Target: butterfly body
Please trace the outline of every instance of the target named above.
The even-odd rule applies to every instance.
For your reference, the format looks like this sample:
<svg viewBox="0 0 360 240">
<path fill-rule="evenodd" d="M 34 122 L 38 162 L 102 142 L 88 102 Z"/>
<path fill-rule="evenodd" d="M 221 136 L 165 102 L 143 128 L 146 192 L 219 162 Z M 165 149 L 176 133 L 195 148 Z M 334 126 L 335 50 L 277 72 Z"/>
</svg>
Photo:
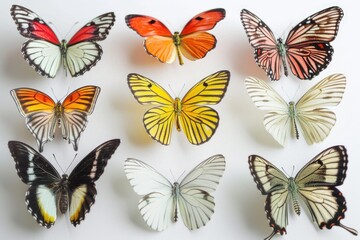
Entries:
<svg viewBox="0 0 360 240">
<path fill-rule="evenodd" d="M 195 16 L 187 23 L 181 32 L 177 31 L 173 33 L 159 20 L 154 17 L 136 14 L 131 14 L 126 16 L 125 19 L 127 25 L 141 36 L 145 38 L 144 45 L 146 52 L 156 58 L 161 62 L 172 63 L 177 57 L 180 65 L 184 65 L 183 56 L 192 61 L 199 59 L 204 58 L 208 52 L 215 48 L 216 44 L 216 37 L 206 31 L 210 30 L 215 27 L 215 25 L 225 17 L 225 10 L 221 8 L 217 8 L 203 12 Z"/>
<path fill-rule="evenodd" d="M 62 102 L 59 101 L 55 102 L 51 97 L 44 93 L 35 89 L 29 88 L 17 88 L 9 91 L 13 98 L 21 115 L 25 117 L 27 126 L 29 130 L 35 138 L 38 144 L 40 153 L 41 151 L 42 153 L 44 144 L 53 140 L 55 133 L 56 132 L 56 123 L 61 130 L 62 137 L 70 143 L 72 143 L 75 151 L 78 149 L 78 142 L 81 134 L 85 129 L 87 122 L 87 116 L 93 112 L 97 98 L 100 92 L 100 88 L 96 86 L 87 86 L 81 87 L 70 93 Z"/>
<path fill-rule="evenodd" d="M 351 233 L 357 236 L 357 230 L 341 225 L 340 221 L 345 217 L 346 203 L 344 196 L 336 187 L 342 184 L 345 180 L 348 161 L 348 156 L 345 146 L 339 145 L 324 150 L 307 163 L 294 177 L 288 177 L 273 164 L 258 155 L 250 155 L 248 161 L 250 170 L 254 180 L 262 194 L 266 195 L 265 206 L 265 212 L 273 231 L 266 239 L 270 239 L 276 234 L 285 234 L 288 223 L 288 210 L 287 206 L 290 201 L 296 214 L 300 215 L 300 200 L 305 204 L 309 211 L 313 221 L 317 224 L 320 229 L 326 228 L 330 229 L 334 226 L 339 226 L 345 229 Z"/>
<path fill-rule="evenodd" d="M 14 5 L 10 8 L 11 15 L 17 26 L 17 28 L 21 35 L 29 39 L 23 45 L 21 50 L 26 61 L 40 74 L 51 78 L 55 77 L 60 66 L 63 65 L 66 75 L 69 70 L 71 76 L 74 77 L 81 75 L 92 68 L 101 58 L 103 52 L 101 46 L 96 42 L 106 39 L 109 32 L 115 21 L 115 15 L 111 12 L 103 14 L 93 19 L 76 32 L 72 38 L 68 41 L 64 39 L 60 41 L 52 29 L 35 13 L 29 9 L 18 5 Z"/>
<path fill-rule="evenodd" d="M 343 12 L 341 8 L 334 6 L 320 11 L 308 17 L 295 26 L 289 33 L 284 42 L 281 38 L 276 39 L 272 31 L 260 18 L 250 11 L 243 9 L 240 14 L 241 20 L 251 46 L 254 48 L 254 57 L 256 62 L 266 73 L 271 80 L 279 80 L 281 76 L 281 72 L 283 67 L 285 76 L 289 75 L 288 74 L 287 64 L 293 74 L 300 79 L 311 79 L 325 69 L 331 61 L 334 50 L 330 44 L 336 37 L 338 32 L 339 24 L 343 16 Z"/>
<path fill-rule="evenodd" d="M 63 214 L 69 211 L 70 221 L 74 226 L 78 225 L 84 218 L 86 213 L 90 211 L 90 207 L 94 204 L 97 191 L 95 187 L 95 183 L 104 171 L 108 161 L 119 145 L 120 139 L 114 139 L 101 144 L 81 160 L 69 175 L 65 174 L 60 175 L 50 162 L 38 152 L 26 144 L 16 141 L 9 141 L 8 145 L 12 156 L 15 160 L 17 173 L 20 178 L 24 183 L 30 185 L 26 193 L 25 200 L 28 210 L 40 225 L 49 228 L 55 223 L 58 211 Z"/>
</svg>

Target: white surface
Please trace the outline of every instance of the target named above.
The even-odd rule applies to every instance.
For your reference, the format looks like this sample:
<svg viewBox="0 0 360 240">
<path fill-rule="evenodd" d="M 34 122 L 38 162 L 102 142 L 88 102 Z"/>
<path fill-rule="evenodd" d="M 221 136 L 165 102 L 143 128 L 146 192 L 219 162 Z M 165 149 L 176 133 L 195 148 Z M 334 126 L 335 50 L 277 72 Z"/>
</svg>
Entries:
<svg viewBox="0 0 360 240">
<path fill-rule="evenodd" d="M 164 0 L 140 1 L 85 1 L 12 1 L 4 0 L 0 2 L 1 19 L 0 72 L 2 109 L 0 113 L 0 160 L 0 201 L 1 205 L 0 228 L 1 239 L 22 239 L 30 237 L 34 239 L 100 239 L 104 237 L 111 239 L 222 239 L 262 239 L 272 231 L 268 224 L 264 211 L 265 197 L 258 191 L 248 168 L 247 157 L 251 154 L 261 155 L 294 176 L 301 167 L 322 150 L 333 145 L 343 144 L 347 147 L 349 156 L 349 167 L 344 185 L 339 187 L 346 198 L 348 209 L 343 224 L 360 230 L 360 223 L 357 216 L 360 211 L 358 203 L 360 194 L 357 185 L 360 181 L 359 125 L 357 104 L 359 100 L 360 83 L 358 71 L 359 8 L 356 1 L 297 1 L 291 4 L 287 1 L 218 1 L 196 0 L 168 1 Z M 17 87 L 32 87 L 45 92 L 55 98 L 51 91 L 60 99 L 69 91 L 88 84 L 95 84 L 102 88 L 96 107 L 80 140 L 78 154 L 71 169 L 90 151 L 101 143 L 112 138 L 120 138 L 122 142 L 97 184 L 98 193 L 95 204 L 83 222 L 75 229 L 70 223 L 67 216 L 59 216 L 55 225 L 49 230 L 40 227 L 26 210 L 24 197 L 27 186 L 20 181 L 15 171 L 14 162 L 7 147 L 8 140 L 19 140 L 36 147 L 34 139 L 25 126 L 25 121 L 18 111 L 8 91 Z M 239 17 L 241 9 L 246 8 L 260 16 L 278 37 L 286 37 L 290 29 L 309 15 L 333 5 L 341 6 L 345 13 L 338 36 L 332 44 L 335 50 L 332 61 L 326 70 L 312 80 L 301 82 L 292 76 L 270 84 L 286 99 L 299 99 L 304 92 L 324 77 L 337 72 L 345 74 L 347 78 L 347 89 L 340 105 L 331 109 L 337 114 L 337 122 L 329 136 L 324 142 L 310 146 L 305 143 L 304 139 L 289 141 L 285 148 L 280 147 L 266 131 L 262 123 L 263 113 L 253 105 L 244 87 L 244 78 L 249 75 L 266 78 L 265 74 L 254 62 L 252 49 L 249 44 Z M 123 163 L 126 158 L 133 157 L 147 162 L 167 177 L 177 179 L 183 172 L 187 172 L 201 161 L 217 153 L 224 154 L 227 162 L 225 173 L 214 195 L 216 204 L 215 213 L 205 228 L 190 232 L 180 221 L 161 233 L 150 230 L 144 222 L 137 208 L 137 203 L 140 198 L 132 189 L 124 174 Z M 231 70 L 231 78 L 228 90 L 222 102 L 214 106 L 221 118 L 217 131 L 210 141 L 200 146 L 194 146 L 188 143 L 183 133 L 173 132 L 171 146 L 164 146 L 152 140 L 147 134 L 142 123 L 142 116 L 149 107 L 138 105 L 127 86 L 126 77 L 128 73 L 135 72 L 155 80 L 172 94 L 171 89 L 182 97 L 188 89 L 205 76 L 223 69 Z M 77 78 L 66 78 L 61 70 L 55 79 L 47 79 L 36 73 L 24 60 L 20 50 L 22 44 L 26 39 L 19 34 L 8 11 L 13 3 L 25 6 L 40 15 L 45 21 L 54 23 L 58 35 L 65 36 L 75 22 L 80 21 L 68 35 L 67 39 L 89 20 L 105 12 L 114 11 L 117 19 L 107 39 L 100 43 L 104 52 L 102 58 L 94 68 Z M 200 12 L 217 7 L 226 8 L 226 18 L 210 32 L 217 36 L 218 46 L 203 59 L 195 62 L 185 61 L 185 66 L 163 64 L 145 53 L 141 37 L 127 27 L 124 20 L 125 15 L 135 13 L 150 15 L 162 20 L 172 31 L 181 30 L 189 19 Z M 303 214 L 299 217 L 290 212 L 286 239 L 354 239 L 352 235 L 337 226 L 330 231 L 320 229 L 313 223 L 303 206 Z M 45 145 L 43 155 L 56 165 L 52 153 L 65 170 L 74 157 L 74 150 L 58 135 L 57 139 Z"/>
</svg>

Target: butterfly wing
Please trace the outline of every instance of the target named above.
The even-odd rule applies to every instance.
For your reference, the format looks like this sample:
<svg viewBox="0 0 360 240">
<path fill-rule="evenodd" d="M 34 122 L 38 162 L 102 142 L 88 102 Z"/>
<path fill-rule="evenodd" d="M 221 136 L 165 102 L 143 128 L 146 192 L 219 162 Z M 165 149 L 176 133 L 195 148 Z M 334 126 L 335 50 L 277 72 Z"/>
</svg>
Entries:
<svg viewBox="0 0 360 240">
<path fill-rule="evenodd" d="M 289 195 L 288 188 L 288 178 L 276 167 L 268 161 L 261 157 L 257 155 L 250 155 L 248 161 L 250 170 L 257 187 L 263 195 L 267 195 L 265 206 L 265 210 L 270 226 L 273 230 L 268 239 L 275 234 L 278 233 L 282 235 L 286 232 L 286 227 L 288 224 L 288 207 L 287 203 Z"/>
<path fill-rule="evenodd" d="M 73 144 L 74 150 L 77 151 L 78 149 L 78 142 L 80 138 L 80 134 L 84 131 L 87 124 L 87 116 L 92 114 L 94 108 L 96 103 L 97 98 L 100 92 L 100 88 L 96 86 L 84 86 L 74 91 L 68 95 L 65 99 L 62 104 L 63 112 L 61 119 L 61 129 L 63 138 L 68 140 L 68 142 Z"/>
<path fill-rule="evenodd" d="M 130 158 L 125 161 L 124 167 L 126 175 L 131 185 L 136 193 L 143 196 L 138 205 L 140 212 L 147 224 L 153 229 L 159 231 L 165 230 L 175 217 L 175 210 L 176 204 L 173 193 L 173 185 L 162 175 L 153 168 L 140 160 Z"/>
<path fill-rule="evenodd" d="M 245 79 L 245 86 L 249 95 L 254 103 L 256 107 L 262 110 L 268 110 L 264 118 L 264 124 L 266 129 L 274 138 L 279 144 L 284 145 L 287 138 L 290 134 L 291 126 L 291 119 L 289 115 L 289 109 L 288 105 L 280 95 L 270 86 L 264 81 L 254 77 L 249 77 Z"/>
<path fill-rule="evenodd" d="M 71 76 L 75 77 L 83 74 L 87 71 L 91 69 L 101 58 L 102 53 L 102 49 L 100 45 L 95 42 L 104 40 L 107 36 L 115 21 L 115 16 L 113 12 L 109 12 L 101 15 L 93 19 L 80 29 L 69 41 L 67 45 L 66 60 L 66 65 L 70 72 Z"/>
<path fill-rule="evenodd" d="M 145 112 L 143 120 L 145 128 L 150 136 L 155 140 L 162 144 L 167 145 L 170 143 L 171 133 L 172 132 L 175 114 L 173 105 L 174 99 L 159 85 L 150 79 L 138 74 L 132 73 L 128 75 L 128 83 L 129 87 L 133 94 L 136 100 L 141 104 L 155 104 L 161 106 L 153 108 Z"/>
<path fill-rule="evenodd" d="M 95 187 L 95 183 L 103 173 L 108 161 L 116 150 L 120 143 L 120 139 L 113 139 L 103 143 L 97 147 L 81 160 L 78 164 L 73 170 L 69 176 L 69 191 L 70 201 L 69 214 L 71 223 L 75 226 L 81 222 L 85 218 L 85 214 L 89 212 L 91 207 L 95 201 L 95 197 L 97 192 Z"/>
<path fill-rule="evenodd" d="M 180 34 L 180 43 L 179 48 L 181 53 L 188 59 L 193 61 L 199 59 L 204 58 L 209 51 L 215 48 L 216 44 L 216 38 L 211 34 L 204 31 L 212 30 L 218 22 L 225 18 L 226 13 L 225 10 L 226 9 L 219 8 L 215 9 L 212 9 L 201 13 L 195 16 L 187 23 L 183 29 Z"/>
<path fill-rule="evenodd" d="M 346 84 L 346 79 L 344 75 L 340 74 L 334 74 L 325 78 L 306 92 L 296 104 L 297 114 L 296 119 L 298 122 L 304 135 L 304 137 L 308 144 L 312 144 L 324 140 L 329 134 L 336 121 L 336 115 L 332 112 L 324 107 L 339 105 L 345 90 Z"/>
<path fill-rule="evenodd" d="M 296 183 L 299 188 L 299 192 L 301 197 L 306 204 L 311 214 L 313 221 L 317 223 L 320 229 L 325 227 L 329 229 L 333 227 L 334 225 L 343 227 L 347 230 L 356 235 L 357 234 L 356 230 L 343 226 L 339 221 L 345 217 L 344 214 L 347 208 L 345 199 L 341 192 L 335 187 L 341 185 L 345 179 L 346 175 L 348 160 L 347 150 L 343 145 L 337 145 L 324 150 L 307 163 L 298 173 L 295 178 Z"/>
<path fill-rule="evenodd" d="M 26 119 L 26 124 L 28 128 L 35 138 L 39 147 L 39 151 L 42 152 L 45 143 L 51 141 L 54 137 L 56 122 L 55 110 L 56 104 L 49 96 L 44 93 L 34 89 L 28 88 L 17 88 L 10 91 L 19 111 Z"/>
<path fill-rule="evenodd" d="M 26 194 L 25 202 L 28 210 L 40 225 L 50 228 L 55 222 L 57 215 L 57 204 L 55 191 L 56 185 L 60 180 L 60 176 L 56 170 L 49 161 L 48 161 L 40 154 L 35 150 L 26 144 L 16 141 L 9 141 L 8 146 L 12 156 L 15 160 L 17 173 L 21 180 L 30 186 Z"/>
<path fill-rule="evenodd" d="M 225 169 L 225 159 L 223 155 L 215 155 L 205 160 L 195 167 L 192 171 L 187 174 L 180 184 L 180 191 L 178 199 L 180 213 L 186 227 L 190 230 L 194 230 L 206 225 L 214 212 L 215 203 L 214 197 L 209 194 L 216 190 L 219 181 L 223 174 Z"/>
<path fill-rule="evenodd" d="M 24 43 L 21 50 L 26 61 L 39 73 L 44 76 L 53 77 L 55 76 L 61 63 L 61 59 L 60 42 L 51 28 L 36 13 L 24 7 L 17 5 L 13 5 L 10 10 L 11 15 L 17 26 L 19 33 L 23 36 L 31 39 Z"/>
<path fill-rule="evenodd" d="M 291 70 L 295 76 L 301 79 L 311 79 L 327 67 L 331 60 L 332 59 L 333 49 L 329 43 L 334 40 L 337 34 L 340 22 L 343 16 L 343 12 L 341 8 L 334 6 L 335 7 L 330 7 L 314 14 L 305 19 L 292 29 L 289 34 L 285 43 L 287 47 L 287 57 Z"/>
<path fill-rule="evenodd" d="M 230 78 L 230 72 L 225 70 L 217 72 L 206 77 L 199 82 L 188 91 L 181 101 L 182 106 L 180 120 L 181 127 L 190 143 L 198 145 L 208 141 L 212 137 L 216 130 L 219 122 L 219 117 L 217 112 L 213 108 L 206 106 L 200 106 L 203 105 L 211 105 L 219 103 L 222 99 L 227 89 Z"/>
<path fill-rule="evenodd" d="M 275 37 L 270 28 L 257 16 L 251 12 L 245 9 L 243 9 L 240 14 L 240 17 L 249 41 L 251 46 L 254 48 L 254 55 L 256 63 L 264 70 L 271 80 L 279 80 L 281 75 L 282 60 L 280 54 L 278 53 L 277 42 Z"/>
<path fill-rule="evenodd" d="M 176 50 L 172 36 L 173 36 L 169 29 L 159 20 L 155 18 L 149 16 L 134 14 L 130 14 L 125 17 L 125 21 L 128 27 L 137 32 L 141 36 L 145 38 L 144 45 L 147 53 L 157 58 L 162 62 L 171 63 L 175 60 L 176 56 Z"/>
</svg>

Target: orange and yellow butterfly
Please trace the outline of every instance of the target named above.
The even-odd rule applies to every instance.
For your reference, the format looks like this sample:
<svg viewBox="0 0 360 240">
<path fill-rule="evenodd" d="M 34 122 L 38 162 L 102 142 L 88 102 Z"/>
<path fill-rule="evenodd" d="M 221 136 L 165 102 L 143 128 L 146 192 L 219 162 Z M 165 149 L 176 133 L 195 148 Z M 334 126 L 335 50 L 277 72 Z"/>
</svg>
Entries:
<svg viewBox="0 0 360 240">
<path fill-rule="evenodd" d="M 53 140 L 57 123 L 61 129 L 63 138 L 73 145 L 74 150 L 78 151 L 78 143 L 81 132 L 83 132 L 87 123 L 87 116 L 92 113 L 98 96 L 100 92 L 100 88 L 96 86 L 84 86 L 74 91 L 68 95 L 61 104 L 59 100 L 56 104 L 53 99 L 43 92 L 29 88 L 18 88 L 11 90 L 11 94 L 17 106 L 19 111 L 26 119 L 26 125 L 35 138 L 39 147 L 39 151 L 42 152 L 45 143 Z"/>
<path fill-rule="evenodd" d="M 225 18 L 226 11 L 222 8 L 218 8 L 203 12 L 195 16 L 188 22 L 180 33 L 176 32 L 172 33 L 162 22 L 155 18 L 149 16 L 133 14 L 127 15 L 125 19 L 127 25 L 141 36 L 145 38 L 144 42 L 144 46 L 148 54 L 158 58 L 160 62 L 172 63 L 177 55 L 180 65 L 183 65 L 182 55 L 183 55 L 190 60 L 194 61 L 198 59 L 204 58 L 209 51 L 215 48 L 216 44 L 216 37 L 206 31 L 213 29 L 218 22 Z"/>
<path fill-rule="evenodd" d="M 150 109 L 144 114 L 143 121 L 145 128 L 150 136 L 155 140 L 165 145 L 169 145 L 174 122 L 178 131 L 183 130 L 190 143 L 198 145 L 208 141 L 213 135 L 218 127 L 219 119 L 218 113 L 212 108 L 204 105 L 211 105 L 219 103 L 222 99 L 226 91 L 230 77 L 230 71 L 223 70 L 207 76 L 190 89 L 181 100 L 177 97 L 174 99 L 159 85 L 153 81 L 141 75 L 134 73 L 128 74 L 128 84 L 136 100 L 141 104 L 155 104 L 159 106 Z"/>
</svg>

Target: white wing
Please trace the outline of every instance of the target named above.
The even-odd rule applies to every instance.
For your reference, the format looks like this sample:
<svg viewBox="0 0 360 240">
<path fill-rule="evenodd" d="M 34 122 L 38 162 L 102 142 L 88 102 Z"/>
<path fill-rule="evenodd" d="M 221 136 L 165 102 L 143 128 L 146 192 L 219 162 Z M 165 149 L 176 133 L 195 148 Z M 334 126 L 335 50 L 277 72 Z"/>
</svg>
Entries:
<svg viewBox="0 0 360 240">
<path fill-rule="evenodd" d="M 329 134 L 336 121 L 336 115 L 332 112 L 324 107 L 339 105 L 345 90 L 346 84 L 346 79 L 344 75 L 340 74 L 334 74 L 325 78 L 306 92 L 300 100 L 296 103 L 297 118 L 296 118 L 301 128 L 305 138 L 308 144 L 316 143 L 324 140 Z"/>
<path fill-rule="evenodd" d="M 29 40 L 24 43 L 21 50 L 23 54 L 26 61 L 39 73 L 44 76 L 45 75 L 52 78 L 56 75 L 62 60 L 61 52 L 59 46 L 47 41 L 41 40 Z"/>
<path fill-rule="evenodd" d="M 180 184 L 179 198 L 178 199 L 180 213 L 186 227 L 191 230 L 200 228 L 206 224 L 210 219 L 214 211 L 215 204 L 214 199 L 210 194 L 211 192 L 215 191 L 220 179 L 222 176 L 225 169 L 225 160 L 223 155 L 215 155 L 205 160 L 198 165 L 184 178 Z"/>
<path fill-rule="evenodd" d="M 167 228 L 174 218 L 176 202 L 175 203 L 173 192 L 173 185 L 163 176 L 150 166 L 140 160 L 128 158 L 125 162 L 125 173 L 135 192 L 140 195 L 145 195 L 139 202 L 138 207 L 146 223 L 155 230 L 161 231 Z"/>
<path fill-rule="evenodd" d="M 281 96 L 271 87 L 262 80 L 253 77 L 249 77 L 245 79 L 245 85 L 248 93 L 255 105 L 260 109 L 269 111 L 264 118 L 264 124 L 266 129 L 274 138 L 279 144 L 284 145 L 287 138 L 290 134 L 292 125 L 290 116 L 289 115 L 289 106 Z"/>
<path fill-rule="evenodd" d="M 100 45 L 94 42 L 87 41 L 83 42 L 68 46 L 66 54 L 66 64 L 71 76 L 75 77 L 81 75 L 86 71 L 90 70 L 100 59 L 102 54 L 102 50 Z"/>
</svg>

